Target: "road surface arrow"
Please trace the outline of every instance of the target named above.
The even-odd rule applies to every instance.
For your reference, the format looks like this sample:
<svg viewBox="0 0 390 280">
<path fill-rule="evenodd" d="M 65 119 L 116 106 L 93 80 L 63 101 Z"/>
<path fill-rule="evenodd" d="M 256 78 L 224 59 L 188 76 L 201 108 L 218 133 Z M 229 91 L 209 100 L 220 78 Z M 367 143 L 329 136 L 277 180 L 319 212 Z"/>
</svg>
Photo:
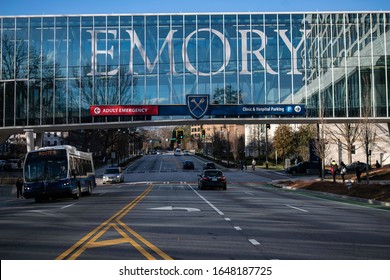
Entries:
<svg viewBox="0 0 390 280">
<path fill-rule="evenodd" d="M 180 210 L 184 210 L 188 212 L 198 212 L 201 210 L 197 208 L 180 207 L 166 206 L 165 207 L 149 208 L 151 210 L 158 210 L 167 211 Z"/>
</svg>

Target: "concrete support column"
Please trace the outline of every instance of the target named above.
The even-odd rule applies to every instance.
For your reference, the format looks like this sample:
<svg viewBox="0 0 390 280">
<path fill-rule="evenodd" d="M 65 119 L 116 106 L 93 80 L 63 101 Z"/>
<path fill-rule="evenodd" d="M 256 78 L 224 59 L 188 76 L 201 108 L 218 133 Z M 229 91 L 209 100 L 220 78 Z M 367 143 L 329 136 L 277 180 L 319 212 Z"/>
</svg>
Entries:
<svg viewBox="0 0 390 280">
<path fill-rule="evenodd" d="M 36 149 L 41 148 L 43 144 L 43 139 L 44 133 L 36 133 L 35 148 Z"/>
<path fill-rule="evenodd" d="M 27 151 L 28 152 L 32 151 L 33 149 L 34 151 L 34 134 L 33 129 L 26 129 L 25 131 L 24 129 L 26 139 Z"/>
</svg>

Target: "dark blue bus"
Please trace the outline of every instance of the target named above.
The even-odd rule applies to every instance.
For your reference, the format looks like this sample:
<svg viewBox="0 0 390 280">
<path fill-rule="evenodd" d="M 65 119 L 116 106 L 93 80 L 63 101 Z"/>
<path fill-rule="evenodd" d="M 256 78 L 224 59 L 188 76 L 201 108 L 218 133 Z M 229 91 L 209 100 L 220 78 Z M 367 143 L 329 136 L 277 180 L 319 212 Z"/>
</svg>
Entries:
<svg viewBox="0 0 390 280">
<path fill-rule="evenodd" d="M 27 153 L 23 169 L 24 183 L 24 191 L 23 196 L 26 198 L 33 198 L 38 202 L 44 199 L 50 198 L 71 197 L 78 199 L 82 193 L 91 194 L 96 185 L 94 167 L 91 153 L 83 152 L 78 150 L 74 147 L 66 145 L 61 146 L 57 146 L 41 148 Z"/>
</svg>

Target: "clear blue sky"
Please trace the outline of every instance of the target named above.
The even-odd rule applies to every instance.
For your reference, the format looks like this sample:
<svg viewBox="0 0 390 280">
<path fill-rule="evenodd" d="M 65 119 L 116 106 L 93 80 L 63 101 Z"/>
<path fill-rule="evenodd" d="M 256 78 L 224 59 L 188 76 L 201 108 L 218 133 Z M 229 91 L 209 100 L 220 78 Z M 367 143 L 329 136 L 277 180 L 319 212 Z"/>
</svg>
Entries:
<svg viewBox="0 0 390 280">
<path fill-rule="evenodd" d="M 136 13 L 168 13 L 191 12 L 281 12 L 318 11 L 370 11 L 377 10 L 390 11 L 390 0 L 327 0 L 323 1 L 315 0 L 211 0 L 97 0 L 93 1 L 87 0 L 1 0 L 0 9 L 0 15 L 44 15 L 75 14 Z"/>
</svg>

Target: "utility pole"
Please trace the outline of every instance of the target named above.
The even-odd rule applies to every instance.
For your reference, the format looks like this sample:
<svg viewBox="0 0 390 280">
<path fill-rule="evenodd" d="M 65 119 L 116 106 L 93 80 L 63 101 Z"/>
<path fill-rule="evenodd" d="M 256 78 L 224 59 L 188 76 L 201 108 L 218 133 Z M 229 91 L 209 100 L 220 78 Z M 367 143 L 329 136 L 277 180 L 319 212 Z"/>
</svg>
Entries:
<svg viewBox="0 0 390 280">
<path fill-rule="evenodd" d="M 265 158 L 266 160 L 266 168 L 267 170 L 269 166 L 268 163 L 268 129 L 270 129 L 270 124 L 266 124 L 265 136 L 266 140 Z"/>
</svg>

